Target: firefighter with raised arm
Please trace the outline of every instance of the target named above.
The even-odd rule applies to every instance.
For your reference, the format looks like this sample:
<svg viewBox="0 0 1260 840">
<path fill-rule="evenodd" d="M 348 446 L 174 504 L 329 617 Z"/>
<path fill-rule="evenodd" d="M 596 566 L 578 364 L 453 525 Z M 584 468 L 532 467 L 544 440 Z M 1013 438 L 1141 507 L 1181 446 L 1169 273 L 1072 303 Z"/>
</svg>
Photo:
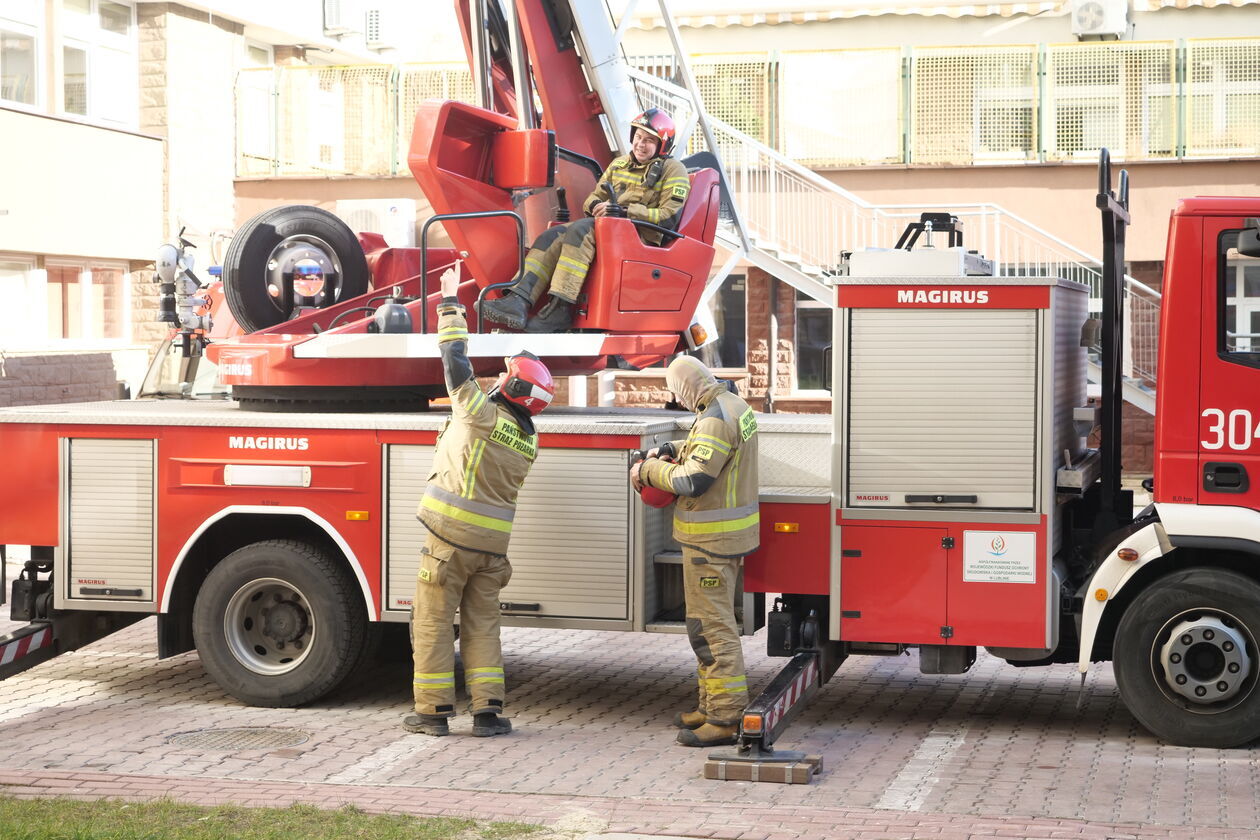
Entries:
<svg viewBox="0 0 1260 840">
<path fill-rule="evenodd" d="M 759 546 L 758 445 L 757 424 L 753 410 L 694 357 L 680 356 L 667 367 L 666 383 L 680 404 L 698 415 L 685 440 L 667 444 L 630 468 L 630 481 L 637 491 L 648 485 L 677 495 L 672 536 L 683 548 L 683 568 L 687 632 L 698 661 L 699 701 L 696 710 L 679 714 L 673 723 L 681 729 L 677 741 L 688 746 L 712 746 L 736 743 L 741 716 L 748 701 L 747 682 L 740 638 L 732 604 L 742 559 Z"/>
<path fill-rule="evenodd" d="M 460 647 L 475 736 L 491 736 L 511 732 L 510 720 L 502 716 L 505 686 L 500 637 L 500 592 L 513 574 L 507 552 L 518 493 L 537 455 L 538 437 L 531 419 L 550 404 L 555 389 L 549 369 L 532 354 L 522 353 L 506 358 L 507 368 L 487 395 L 478 385 L 467 355 L 468 332 L 464 307 L 457 302 L 458 269 L 450 269 L 441 276 L 442 299 L 438 306 L 438 340 L 451 402 L 451 418 L 439 436 L 432 471 L 416 514 L 429 531 L 421 556 L 412 621 L 414 661 L 414 712 L 402 722 L 408 731 L 438 736 L 449 734 L 448 718 L 455 714 L 454 643 L 453 624 L 457 608 L 460 616 Z"/>
<path fill-rule="evenodd" d="M 662 109 L 649 108 L 630 123 L 630 153 L 616 158 L 601 176 L 595 188 L 582 205 L 588 218 L 550 228 L 537 238 L 526 257 L 522 277 L 503 297 L 485 300 L 481 305 L 485 318 L 518 329 L 536 333 L 560 332 L 571 327 L 576 303 L 595 254 L 595 219 L 609 214 L 652 223 L 673 230 L 690 190 L 690 180 L 684 164 L 669 156 L 673 148 L 676 131 L 672 118 Z M 659 246 L 663 234 L 650 230 L 640 230 L 642 240 Z M 551 296 L 535 317 L 529 318 L 529 312 L 545 292 Z"/>
</svg>

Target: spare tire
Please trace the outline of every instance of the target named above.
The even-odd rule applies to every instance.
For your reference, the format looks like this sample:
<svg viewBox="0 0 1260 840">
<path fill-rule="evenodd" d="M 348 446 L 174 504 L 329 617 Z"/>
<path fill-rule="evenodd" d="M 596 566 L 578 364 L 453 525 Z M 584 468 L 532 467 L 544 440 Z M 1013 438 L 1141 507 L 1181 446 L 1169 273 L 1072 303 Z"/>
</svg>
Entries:
<svg viewBox="0 0 1260 840">
<path fill-rule="evenodd" d="M 224 259 L 222 278 L 228 308 L 242 329 L 252 332 L 280 324 L 291 318 L 296 304 L 327 305 L 356 297 L 368 291 L 369 274 L 365 257 L 354 232 L 333 213 L 313 206 L 291 205 L 271 209 L 255 216 L 240 227 L 232 239 Z M 286 274 L 292 282 L 296 270 L 310 272 L 308 282 L 295 284 L 294 300 L 282 300 Z"/>
</svg>

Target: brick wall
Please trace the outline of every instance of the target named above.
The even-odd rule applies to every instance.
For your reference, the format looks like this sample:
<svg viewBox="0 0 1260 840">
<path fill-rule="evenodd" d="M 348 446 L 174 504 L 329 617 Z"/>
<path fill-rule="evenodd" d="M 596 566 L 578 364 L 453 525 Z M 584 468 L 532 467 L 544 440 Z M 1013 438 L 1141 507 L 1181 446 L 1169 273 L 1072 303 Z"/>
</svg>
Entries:
<svg viewBox="0 0 1260 840">
<path fill-rule="evenodd" d="M 55 403 L 79 402 L 114 399 L 118 396 L 117 374 L 111 354 L 102 352 L 67 352 L 32 354 L 0 354 L 0 407 Z"/>
</svg>

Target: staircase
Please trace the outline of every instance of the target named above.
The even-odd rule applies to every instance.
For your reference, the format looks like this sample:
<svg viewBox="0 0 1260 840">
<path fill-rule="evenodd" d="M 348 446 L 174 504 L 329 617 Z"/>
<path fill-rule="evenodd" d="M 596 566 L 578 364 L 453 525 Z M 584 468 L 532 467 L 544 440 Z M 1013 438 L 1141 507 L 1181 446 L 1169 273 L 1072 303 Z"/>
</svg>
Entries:
<svg viewBox="0 0 1260 840">
<path fill-rule="evenodd" d="M 639 107 L 664 107 L 678 124 L 677 155 L 709 152 L 715 155 L 731 197 L 717 240 L 731 255 L 710 280 L 705 300 L 714 293 L 741 258 L 775 276 L 815 300 L 831 304 L 835 294 L 826 277 L 840 265 L 842 253 L 869 247 L 891 248 L 908 223 L 929 211 L 948 211 L 962 220 L 966 246 L 993 260 L 999 276 L 1056 276 L 1085 283 L 1091 290 L 1091 312 L 1101 313 L 1101 261 L 995 204 L 947 205 L 873 205 L 707 113 L 665 0 L 658 0 L 674 49 L 680 85 L 634 68 L 624 61 L 615 70 L 605 63 L 601 72 L 625 73 L 638 93 Z M 1141 409 L 1154 414 L 1160 293 L 1126 275 L 1125 398 Z M 608 113 L 615 125 L 627 125 L 634 114 Z M 1099 365 L 1090 362 L 1090 381 L 1100 381 Z"/>
</svg>

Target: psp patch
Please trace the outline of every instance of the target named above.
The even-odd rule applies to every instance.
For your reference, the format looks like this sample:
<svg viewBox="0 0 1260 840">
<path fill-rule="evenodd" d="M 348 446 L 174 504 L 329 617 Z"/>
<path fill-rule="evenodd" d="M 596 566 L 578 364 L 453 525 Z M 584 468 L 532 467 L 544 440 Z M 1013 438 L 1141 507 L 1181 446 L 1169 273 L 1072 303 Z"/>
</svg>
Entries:
<svg viewBox="0 0 1260 840">
<path fill-rule="evenodd" d="M 673 197 L 683 199 L 687 198 L 688 192 L 688 188 L 681 186 L 674 186 L 672 190 Z"/>
<path fill-rule="evenodd" d="M 721 583 L 720 577 L 700 577 L 700 588 L 715 588 L 720 587 Z"/>
<path fill-rule="evenodd" d="M 713 448 L 704 444 L 696 445 L 690 454 L 692 459 L 702 463 L 707 463 L 713 456 Z"/>
<path fill-rule="evenodd" d="M 421 581 L 428 582 L 431 580 L 432 574 L 430 570 L 422 567 L 419 571 L 418 576 Z"/>
</svg>

